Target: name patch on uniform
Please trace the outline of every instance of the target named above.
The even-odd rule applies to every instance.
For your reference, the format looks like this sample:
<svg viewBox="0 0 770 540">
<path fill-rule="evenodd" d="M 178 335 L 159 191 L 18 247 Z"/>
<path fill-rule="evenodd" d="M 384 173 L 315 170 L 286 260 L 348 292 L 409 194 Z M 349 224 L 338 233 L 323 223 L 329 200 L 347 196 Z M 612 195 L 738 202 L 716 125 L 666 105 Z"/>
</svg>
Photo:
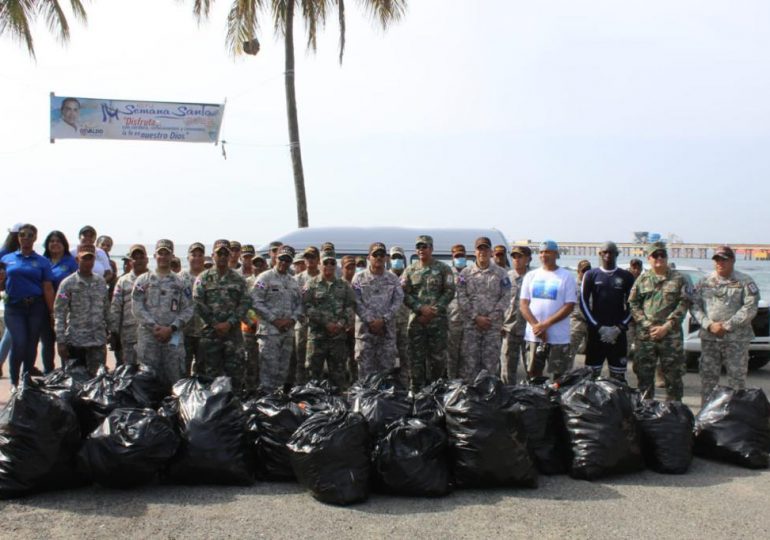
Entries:
<svg viewBox="0 0 770 540">
<path fill-rule="evenodd" d="M 749 282 L 748 288 L 751 294 L 756 294 L 760 291 L 759 290 L 756 284 L 752 282 L 750 284 Z"/>
</svg>

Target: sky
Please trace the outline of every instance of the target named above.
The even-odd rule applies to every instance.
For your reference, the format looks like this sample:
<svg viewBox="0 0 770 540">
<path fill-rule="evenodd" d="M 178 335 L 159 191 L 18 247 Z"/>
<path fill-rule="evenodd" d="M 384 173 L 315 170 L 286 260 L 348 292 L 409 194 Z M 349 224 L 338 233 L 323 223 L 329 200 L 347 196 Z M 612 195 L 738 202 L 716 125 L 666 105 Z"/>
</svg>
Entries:
<svg viewBox="0 0 770 540">
<path fill-rule="evenodd" d="M 338 26 L 333 16 L 319 39 L 317 54 L 305 52 L 302 23 L 296 25 L 296 77 L 300 132 L 311 226 L 496 227 L 510 240 L 631 241 L 633 230 L 673 233 L 687 242 L 770 243 L 770 99 L 770 4 L 764 0 L 627 0 L 476 0 L 411 0 L 404 19 L 385 31 L 366 17 L 358 2 L 347 2 L 347 42 L 343 65 L 337 63 Z M 4 128 L 0 130 L 0 176 L 2 180 L 2 227 L 21 221 L 35 223 L 42 233 L 62 229 L 73 242 L 81 225 L 90 224 L 122 245 L 168 237 L 182 244 L 224 237 L 260 245 L 297 227 L 283 83 L 283 44 L 273 36 L 271 20 L 262 13 L 261 50 L 256 57 L 232 57 L 225 47 L 225 17 L 231 1 L 216 1 L 210 20 L 198 25 L 192 14 L 192 0 L 101 0 L 87 3 L 88 25 L 71 20 L 72 42 L 62 47 L 40 22 L 34 27 L 37 61 L 8 36 L 0 36 L 0 95 Z M 221 134 L 226 147 L 203 144 L 137 141 L 49 140 L 49 93 L 85 97 L 227 104 Z"/>
</svg>

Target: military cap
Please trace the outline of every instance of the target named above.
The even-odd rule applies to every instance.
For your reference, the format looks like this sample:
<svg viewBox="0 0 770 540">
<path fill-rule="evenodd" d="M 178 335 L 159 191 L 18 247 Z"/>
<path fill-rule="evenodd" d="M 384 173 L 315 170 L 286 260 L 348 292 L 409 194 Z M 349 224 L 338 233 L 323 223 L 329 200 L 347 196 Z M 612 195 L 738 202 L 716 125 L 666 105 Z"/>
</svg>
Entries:
<svg viewBox="0 0 770 540">
<path fill-rule="evenodd" d="M 367 264 L 366 258 L 362 256 L 358 256 L 355 258 L 356 266 L 363 265 L 365 268 Z"/>
<path fill-rule="evenodd" d="M 466 253 L 466 249 L 464 245 L 462 244 L 456 244 L 451 247 L 451 254 L 453 257 L 457 254 L 461 254 L 465 255 Z"/>
<path fill-rule="evenodd" d="M 89 225 L 86 225 L 81 228 L 78 234 L 79 237 L 82 236 L 87 233 L 92 233 L 90 234 L 96 235 L 96 231 L 94 227 Z"/>
<path fill-rule="evenodd" d="M 479 247 L 486 246 L 487 248 L 491 248 L 492 246 L 491 240 L 487 237 L 485 236 L 481 236 L 476 239 L 474 243 L 474 248 L 478 249 Z"/>
<path fill-rule="evenodd" d="M 370 255 L 379 251 L 381 251 L 385 253 L 387 253 L 387 249 L 384 243 L 380 242 L 373 242 L 369 247 L 369 255 Z"/>
<path fill-rule="evenodd" d="M 205 256 L 204 259 L 204 268 L 209 268 L 213 267 L 214 261 L 213 263 L 213 258 L 210 256 Z"/>
<path fill-rule="evenodd" d="M 539 245 L 539 252 L 546 251 L 551 251 L 558 252 L 559 248 L 557 243 L 552 240 L 543 240 Z"/>
<path fill-rule="evenodd" d="M 341 264 L 342 267 L 346 267 L 351 264 L 355 265 L 356 261 L 354 256 L 351 255 L 347 255 L 342 257 Z"/>
<path fill-rule="evenodd" d="M 646 254 L 648 257 L 657 251 L 662 251 L 667 252 L 667 248 L 665 242 L 658 242 L 650 243 L 646 248 Z"/>
<path fill-rule="evenodd" d="M 155 249 L 155 253 L 158 253 L 159 251 L 164 249 L 168 251 L 173 254 L 174 252 L 174 245 L 172 241 L 168 239 L 161 239 L 156 242 Z"/>
<path fill-rule="evenodd" d="M 493 253 L 496 255 L 501 254 L 506 255 L 507 251 L 506 247 L 503 245 L 495 245 L 493 249 Z"/>
<path fill-rule="evenodd" d="M 89 255 L 95 257 L 96 253 L 96 247 L 91 244 L 80 244 L 77 250 L 77 254 L 80 258 L 80 256 L 85 256 Z"/>
<path fill-rule="evenodd" d="M 258 260 L 262 260 L 264 263 L 266 259 L 265 258 L 261 253 L 258 252 L 254 254 L 253 261 L 255 262 Z"/>
<path fill-rule="evenodd" d="M 416 238 L 415 245 L 422 244 L 428 244 L 429 246 L 433 246 L 433 240 L 432 236 L 428 235 L 420 235 Z"/>
<path fill-rule="evenodd" d="M 283 245 L 278 249 L 277 258 L 288 257 L 293 260 L 296 253 L 294 249 L 288 245 Z"/>
<path fill-rule="evenodd" d="M 253 245 L 249 244 L 243 244 L 241 250 L 241 254 L 244 256 L 250 255 L 253 256 L 255 255 L 255 249 Z M 232 241 L 231 244 L 232 246 Z"/>
<path fill-rule="evenodd" d="M 133 244 L 128 251 L 126 257 L 131 260 L 132 255 L 137 251 L 139 251 L 145 255 L 147 255 L 146 249 L 144 245 L 140 244 Z"/>
<path fill-rule="evenodd" d="M 392 246 L 390 250 L 390 256 L 392 257 L 395 255 L 399 255 L 404 258 L 405 258 L 405 253 L 404 249 L 398 246 Z"/>
<path fill-rule="evenodd" d="M 303 253 L 299 253 L 294 256 L 292 263 L 297 263 L 302 262 L 302 263 L 306 262 L 305 255 L 304 251 Z"/>
<path fill-rule="evenodd" d="M 230 247 L 231 251 L 241 251 L 242 247 L 241 243 L 238 241 L 234 240 L 230 241 Z"/>
<path fill-rule="evenodd" d="M 577 265 L 577 270 L 580 274 L 581 273 L 585 272 L 591 269 L 591 265 L 590 261 L 584 259 L 584 260 L 579 261 Z"/>
<path fill-rule="evenodd" d="M 199 242 L 194 242 L 189 246 L 187 251 L 189 255 L 191 253 L 195 250 L 200 249 L 204 254 L 205 252 L 205 247 L 203 243 Z"/>
<path fill-rule="evenodd" d="M 600 248 L 599 252 L 608 252 L 618 254 L 619 252 L 617 245 L 614 242 L 610 241 L 606 241 L 608 242 L 604 242 Z"/>
<path fill-rule="evenodd" d="M 321 251 L 335 251 L 335 245 L 331 242 L 324 242 L 321 247 Z"/>
<path fill-rule="evenodd" d="M 629 267 L 637 267 L 642 268 L 643 266 L 643 261 L 637 258 L 632 258 L 629 262 Z"/>
<path fill-rule="evenodd" d="M 323 262 L 327 260 L 335 260 L 336 262 L 336 255 L 334 250 L 333 250 L 326 249 L 321 251 L 321 262 Z M 344 257 L 343 260 L 344 262 Z"/>
<path fill-rule="evenodd" d="M 269 245 L 271 251 L 280 247 L 283 243 L 279 241 L 271 241 Z"/>
<path fill-rule="evenodd" d="M 517 245 L 513 245 L 510 253 L 513 254 L 517 253 L 522 255 L 524 256 L 531 257 L 532 251 L 531 253 L 531 249 L 527 246 Z"/>
<path fill-rule="evenodd" d="M 712 257 L 712 259 L 720 258 L 723 259 L 728 259 L 735 260 L 735 254 L 732 248 L 726 245 L 723 245 L 716 248 Z"/>
<path fill-rule="evenodd" d="M 225 239 L 219 239 L 214 242 L 214 245 L 212 250 L 213 254 L 222 249 L 226 249 L 229 253 L 231 250 L 231 245 L 229 240 Z"/>
</svg>

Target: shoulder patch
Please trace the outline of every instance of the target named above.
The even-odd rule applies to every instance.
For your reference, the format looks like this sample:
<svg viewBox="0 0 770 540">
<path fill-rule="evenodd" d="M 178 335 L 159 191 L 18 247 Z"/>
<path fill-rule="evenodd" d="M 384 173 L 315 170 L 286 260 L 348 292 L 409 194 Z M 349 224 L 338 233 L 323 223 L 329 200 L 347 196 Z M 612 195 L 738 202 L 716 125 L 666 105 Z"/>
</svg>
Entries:
<svg viewBox="0 0 770 540">
<path fill-rule="evenodd" d="M 255 285 L 256 288 L 261 289 L 266 289 L 267 287 L 267 286 L 264 281 L 257 281 Z"/>
<path fill-rule="evenodd" d="M 759 293 L 759 290 L 757 285 L 753 281 L 748 284 L 748 289 L 750 293 L 755 295 Z"/>
<path fill-rule="evenodd" d="M 190 287 L 188 286 L 186 287 L 185 287 L 183 291 L 186 297 L 189 298 L 192 296 L 192 292 Z"/>
<path fill-rule="evenodd" d="M 511 285 L 511 281 L 506 275 L 501 281 L 501 286 L 505 289 L 511 288 L 512 284 Z"/>
</svg>

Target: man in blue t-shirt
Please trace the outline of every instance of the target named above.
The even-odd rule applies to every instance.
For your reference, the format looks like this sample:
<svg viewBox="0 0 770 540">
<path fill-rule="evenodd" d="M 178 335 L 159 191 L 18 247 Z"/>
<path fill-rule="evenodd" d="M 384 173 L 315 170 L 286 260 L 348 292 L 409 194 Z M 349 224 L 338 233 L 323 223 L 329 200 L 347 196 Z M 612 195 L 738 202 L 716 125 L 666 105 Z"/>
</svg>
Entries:
<svg viewBox="0 0 770 540">
<path fill-rule="evenodd" d="M 607 360 L 611 377 L 625 381 L 627 344 L 626 333 L 631 317 L 628 305 L 628 298 L 634 282 L 634 276 L 626 270 L 617 268 L 616 263 L 618 248 L 614 242 L 605 242 L 599 252 L 602 266 L 590 270 L 584 275 L 580 290 L 580 305 L 588 324 L 585 365 L 592 368 L 595 376 L 600 375 L 605 358 Z"/>
</svg>

